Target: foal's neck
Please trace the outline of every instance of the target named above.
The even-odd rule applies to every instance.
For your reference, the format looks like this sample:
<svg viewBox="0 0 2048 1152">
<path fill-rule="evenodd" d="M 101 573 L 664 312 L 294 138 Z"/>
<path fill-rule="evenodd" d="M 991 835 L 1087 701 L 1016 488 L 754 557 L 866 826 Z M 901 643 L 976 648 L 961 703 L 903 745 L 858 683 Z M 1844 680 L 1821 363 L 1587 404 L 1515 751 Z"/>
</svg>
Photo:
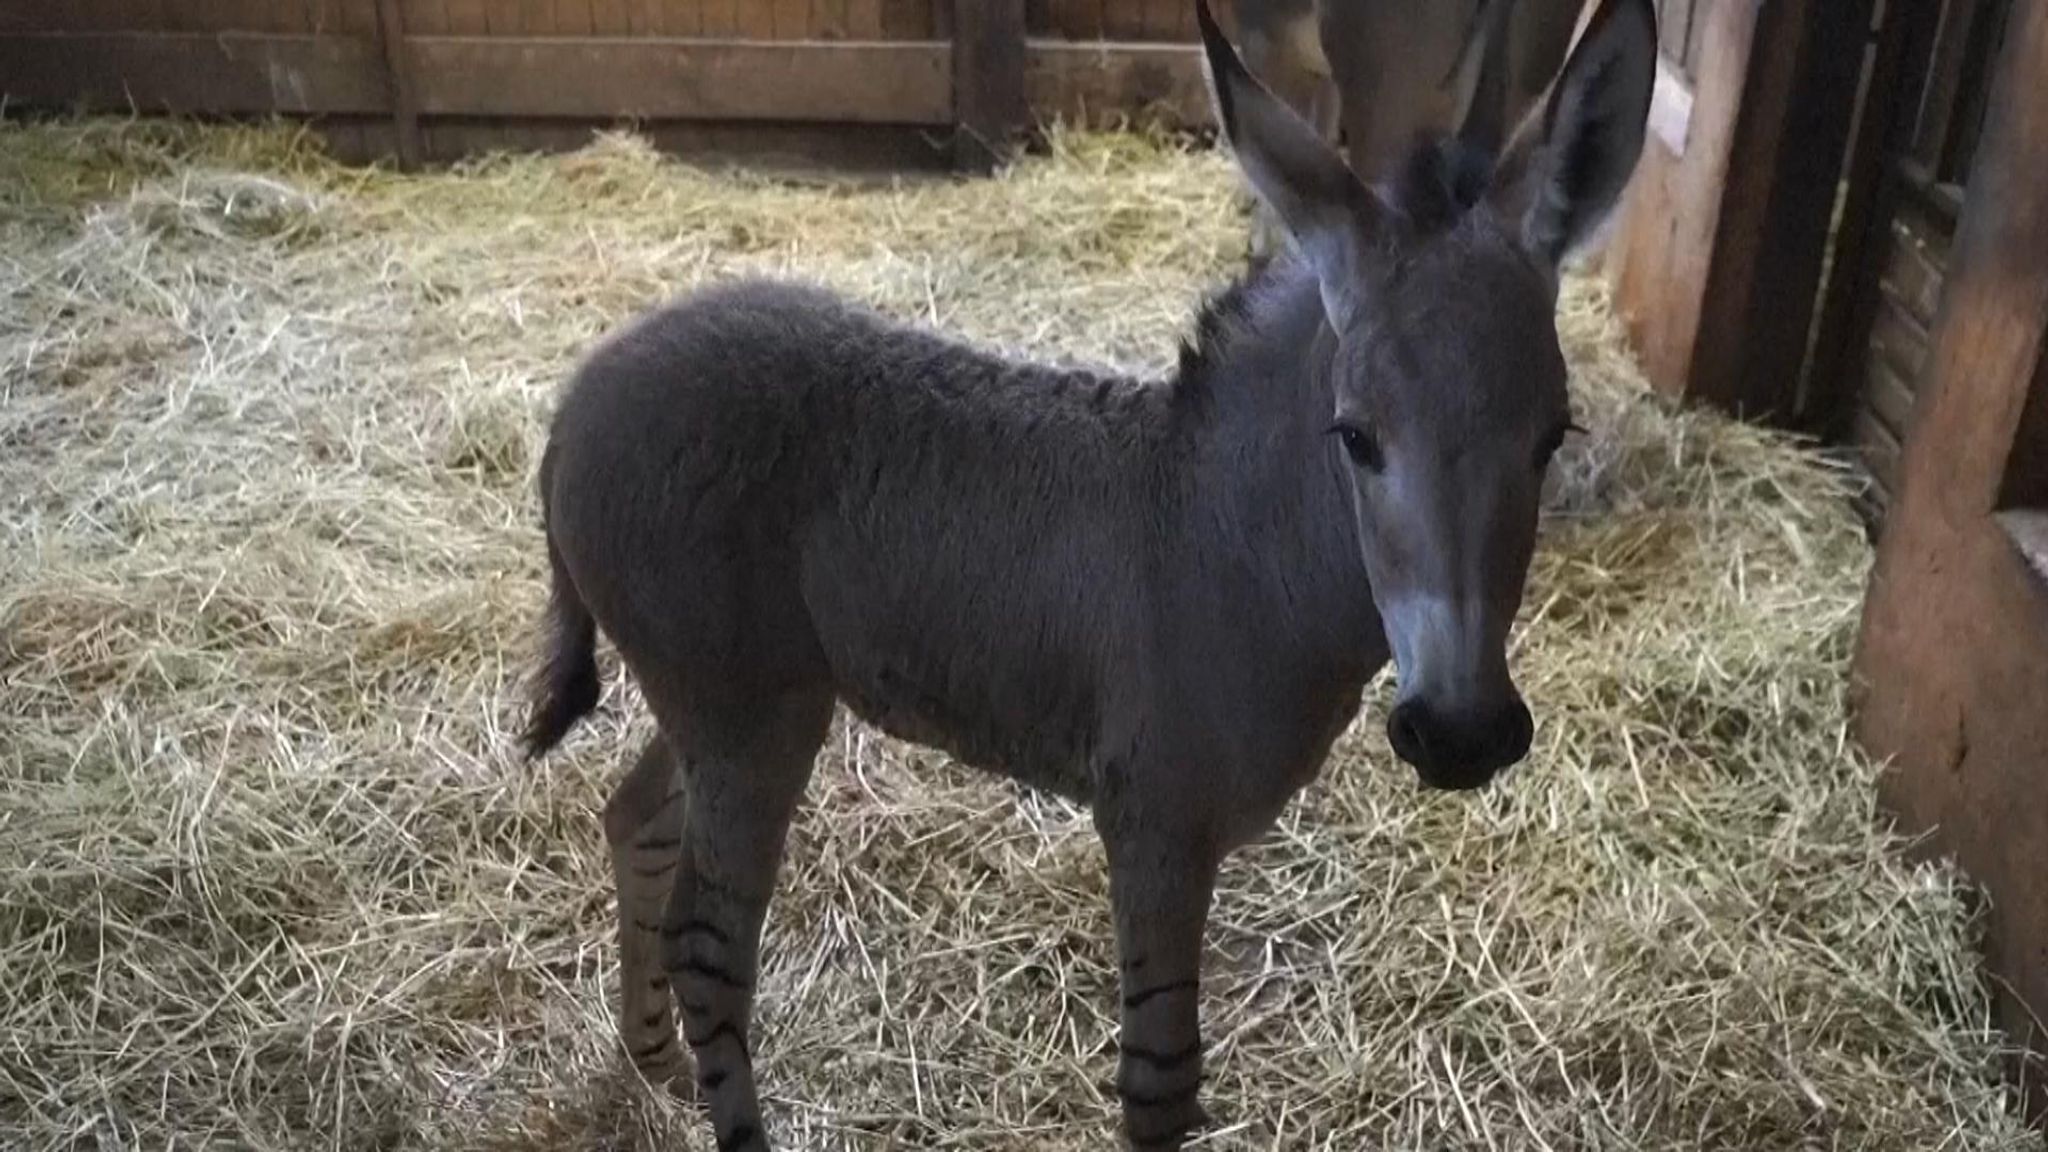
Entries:
<svg viewBox="0 0 2048 1152">
<path fill-rule="evenodd" d="M 1335 409 L 1328 368 L 1334 346 L 1315 278 L 1294 259 L 1283 257 L 1256 269 L 1205 307 L 1182 357 L 1175 404 L 1184 422 L 1194 522 L 1188 526 L 1198 550 L 1219 550 L 1255 571 L 1269 598 L 1343 646 L 1378 634 L 1378 621 L 1363 568 L 1349 471 L 1328 433 Z"/>
</svg>

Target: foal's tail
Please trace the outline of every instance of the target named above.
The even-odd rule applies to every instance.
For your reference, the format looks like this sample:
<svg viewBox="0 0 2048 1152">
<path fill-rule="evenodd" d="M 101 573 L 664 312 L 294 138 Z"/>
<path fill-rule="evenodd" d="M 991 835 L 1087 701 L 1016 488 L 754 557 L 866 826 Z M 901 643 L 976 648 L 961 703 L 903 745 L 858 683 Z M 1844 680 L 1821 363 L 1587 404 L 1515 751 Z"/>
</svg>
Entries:
<svg viewBox="0 0 2048 1152">
<path fill-rule="evenodd" d="M 551 633 L 528 724 L 522 738 L 529 759 L 538 759 L 560 742 L 577 722 L 594 710 L 600 697 L 601 685 L 595 658 L 596 623 L 571 580 L 550 529 L 546 534 L 552 586 L 546 622 Z M 543 504 L 548 485 L 543 481 Z"/>
</svg>

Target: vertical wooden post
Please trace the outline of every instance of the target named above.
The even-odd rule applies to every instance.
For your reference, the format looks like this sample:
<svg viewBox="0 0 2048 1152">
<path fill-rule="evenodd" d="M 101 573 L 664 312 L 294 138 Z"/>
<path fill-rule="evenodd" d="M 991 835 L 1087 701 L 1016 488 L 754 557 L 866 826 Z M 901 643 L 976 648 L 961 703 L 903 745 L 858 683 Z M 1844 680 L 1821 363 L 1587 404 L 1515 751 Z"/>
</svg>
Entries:
<svg viewBox="0 0 2048 1152">
<path fill-rule="evenodd" d="M 1886 169 L 1913 130 L 1908 61 L 1922 50 L 1940 10 L 1934 5 L 1887 0 L 1865 87 L 1861 119 L 1856 125 L 1843 175 L 1846 189 L 1836 234 L 1832 267 L 1823 288 L 1818 327 L 1799 402 L 1798 428 L 1829 443 L 1839 442 L 1849 431 L 1871 323 L 1880 300 L 1880 277 L 1868 270 L 1883 258 L 1896 197 L 1895 182 Z"/>
<path fill-rule="evenodd" d="M 1629 192 L 1629 207 L 1610 253 L 1618 307 L 1658 390 L 1768 421 L 1789 419 L 1796 399 L 1873 0 L 1786 0 L 1771 3 L 1725 2 L 1699 7 L 1690 26 L 1699 48 L 1683 154 L 1654 137 Z"/>
<path fill-rule="evenodd" d="M 1025 0 L 953 0 L 953 75 L 956 167 L 966 171 L 989 172 L 1008 158 L 1015 135 L 1025 127 L 1028 114 L 1025 90 Z"/>
<path fill-rule="evenodd" d="M 376 0 L 376 32 L 384 66 L 386 83 L 391 96 L 393 122 L 401 167 L 409 172 L 421 164 L 422 152 L 418 121 L 417 103 L 412 80 L 409 57 L 405 45 L 405 26 L 401 0 Z"/>
<path fill-rule="evenodd" d="M 1976 155 L 1902 465 L 1903 478 L 1879 543 L 1855 662 L 1855 732 L 1867 751 L 1891 763 L 1879 794 L 1911 833 L 1930 832 L 1927 849 L 1953 855 L 1990 896 L 1984 961 L 1996 980 L 2000 1023 L 2037 1054 L 2022 1076 L 2036 1123 L 2048 1124 L 2048 929 L 2048 806 L 2041 803 L 2048 716 L 2048 585 L 2029 564 L 2025 501 L 2037 496 L 2027 457 L 2045 449 L 2037 436 L 2048 399 L 2048 180 L 2048 1 L 2013 5 Z"/>
</svg>

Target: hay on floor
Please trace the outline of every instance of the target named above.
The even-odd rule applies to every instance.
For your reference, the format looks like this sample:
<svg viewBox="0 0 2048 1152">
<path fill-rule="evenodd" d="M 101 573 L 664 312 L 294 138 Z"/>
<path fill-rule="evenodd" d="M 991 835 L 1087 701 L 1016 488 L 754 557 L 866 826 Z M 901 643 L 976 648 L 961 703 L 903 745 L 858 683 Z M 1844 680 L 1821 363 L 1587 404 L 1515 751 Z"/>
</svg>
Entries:
<svg viewBox="0 0 2048 1152">
<path fill-rule="evenodd" d="M 763 270 L 819 279 L 893 312 L 1035 353 L 1163 370 L 1198 298 L 1240 261 L 1246 229 L 1232 171 L 1218 155 L 1124 137 L 1069 137 L 996 182 L 802 187 L 679 167 L 618 136 L 563 158 L 500 158 L 417 178 L 336 166 L 291 132 L 79 121 L 0 127 L 0 1042 L 0 1147 L 709 1148 L 708 1126 L 626 1073 L 609 1014 L 615 958 L 598 809 L 647 720 L 615 675 L 600 718 L 536 768 L 518 764 L 510 739 L 536 638 L 542 566 L 531 483 L 543 420 L 572 356 L 637 308 L 704 280 Z M 1873 810 L 1873 768 L 1845 744 L 1843 682 L 1868 557 L 1836 473 L 1763 431 L 1671 410 L 1647 395 L 1596 284 L 1571 280 L 1560 307 L 1580 417 L 1594 432 L 1562 460 L 1515 663 L 1541 726 L 1531 762 L 1482 797 L 1424 796 L 1378 735 L 1383 689 L 1269 841 L 1233 859 L 1214 916 L 1204 996 L 1216 1148 L 2034 1149 L 2001 1082 L 1967 894 L 1949 869 L 1911 863 Z M 1114 969 L 1101 853 L 1083 814 L 842 722 L 818 770 L 771 919 L 756 1053 L 778 1147 L 1110 1148 L 1114 1145 Z"/>
</svg>

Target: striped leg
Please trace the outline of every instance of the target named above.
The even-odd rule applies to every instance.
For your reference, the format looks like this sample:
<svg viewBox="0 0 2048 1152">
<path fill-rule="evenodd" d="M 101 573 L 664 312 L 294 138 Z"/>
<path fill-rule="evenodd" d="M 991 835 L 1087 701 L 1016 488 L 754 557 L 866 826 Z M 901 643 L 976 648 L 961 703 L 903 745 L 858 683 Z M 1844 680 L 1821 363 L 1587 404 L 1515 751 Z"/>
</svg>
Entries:
<svg viewBox="0 0 2048 1152">
<path fill-rule="evenodd" d="M 768 713 L 752 737 L 737 744 L 737 751 L 691 758 L 690 809 L 683 864 L 664 922 L 664 961 L 683 1014 L 685 1038 L 692 1051 L 720 1152 L 768 1150 L 748 1043 L 749 1026 L 759 962 L 760 935 L 782 857 L 786 833 L 830 721 L 832 698 L 808 694 L 788 699 Z"/>
<path fill-rule="evenodd" d="M 633 768 L 615 789 L 604 810 L 604 826 L 612 854 L 619 922 L 621 988 L 618 1021 L 622 1041 L 636 1070 L 649 1082 L 686 1098 L 694 1091 L 687 1060 L 677 1037 L 672 995 L 660 956 L 660 928 L 679 862 L 686 811 L 677 762 L 664 739 L 656 735 L 641 752 Z"/>
<path fill-rule="evenodd" d="M 1127 843 L 1109 843 L 1113 910 L 1120 958 L 1122 1004 L 1120 1053 L 1117 1086 L 1123 1104 L 1125 1133 L 1133 1149 L 1180 1150 L 1190 1131 L 1208 1122 L 1199 1100 L 1203 1061 L 1198 1009 L 1199 973 L 1204 930 L 1214 882 L 1215 864 L 1190 851 L 1185 840 L 1174 843 L 1161 830 L 1134 835 L 1126 830 Z"/>
</svg>

